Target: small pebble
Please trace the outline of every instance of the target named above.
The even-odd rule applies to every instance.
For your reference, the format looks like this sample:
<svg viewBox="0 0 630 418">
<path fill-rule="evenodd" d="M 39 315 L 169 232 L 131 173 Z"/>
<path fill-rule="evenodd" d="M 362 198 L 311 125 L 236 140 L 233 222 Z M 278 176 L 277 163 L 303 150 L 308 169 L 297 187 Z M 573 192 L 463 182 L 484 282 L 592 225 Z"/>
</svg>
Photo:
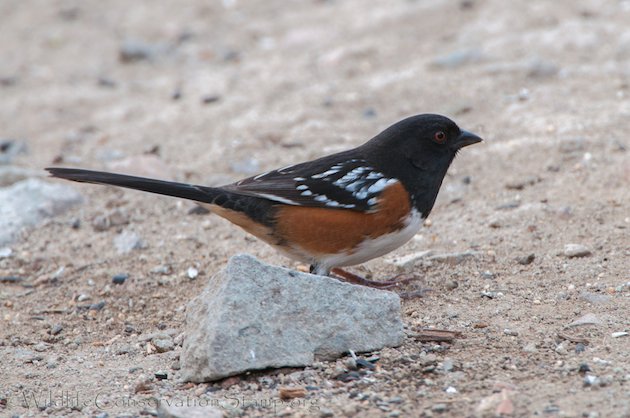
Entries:
<svg viewBox="0 0 630 418">
<path fill-rule="evenodd" d="M 327 418 L 334 417 L 334 413 L 331 409 L 323 407 L 319 409 L 319 417 L 322 418 Z"/>
<path fill-rule="evenodd" d="M 112 280 L 113 284 L 120 285 L 122 285 L 126 280 L 129 277 L 128 274 L 117 274 L 112 277 Z"/>
<path fill-rule="evenodd" d="M 617 338 L 627 336 L 630 334 L 627 332 L 614 332 L 610 335 L 614 338 Z"/>
<path fill-rule="evenodd" d="M 602 304 L 610 301 L 612 298 L 610 295 L 593 293 L 589 292 L 583 292 L 580 294 L 580 298 L 592 304 Z"/>
<path fill-rule="evenodd" d="M 131 40 L 126 40 L 120 45 L 119 52 L 119 60 L 124 63 L 128 63 L 146 60 L 151 60 L 156 55 L 156 47 L 141 41 Z"/>
<path fill-rule="evenodd" d="M 214 103 L 219 101 L 221 97 L 218 95 L 205 95 L 207 96 L 203 96 L 201 101 L 202 101 L 203 104 L 209 104 Z"/>
<path fill-rule="evenodd" d="M 590 366 L 586 363 L 581 363 L 579 367 L 578 372 L 583 374 L 591 371 L 591 370 Z"/>
<path fill-rule="evenodd" d="M 34 350 L 38 352 L 42 352 L 48 350 L 51 346 L 52 345 L 42 342 L 40 342 L 34 346 L 33 347 Z"/>
<path fill-rule="evenodd" d="M 357 358 L 359 359 L 356 359 L 356 364 L 358 368 L 365 368 L 369 370 L 374 370 L 376 367 L 373 363 L 367 360 L 361 358 Z"/>
<path fill-rule="evenodd" d="M 447 393 L 450 394 L 454 394 L 458 392 L 456 388 L 451 386 L 450 386 L 445 389 L 446 394 Z"/>
<path fill-rule="evenodd" d="M 566 346 L 564 341 L 563 341 L 555 347 L 554 351 L 557 353 L 562 355 L 567 354 L 567 351 Z"/>
<path fill-rule="evenodd" d="M 357 362 L 354 358 L 350 357 L 349 359 L 348 357 L 344 363 L 346 368 L 350 370 L 356 370 L 358 369 Z"/>
<path fill-rule="evenodd" d="M 60 324 L 55 324 L 51 327 L 50 334 L 53 335 L 58 335 L 63 330 L 63 326 Z"/>
<path fill-rule="evenodd" d="M 139 235 L 133 231 L 125 230 L 114 238 L 114 244 L 119 254 L 125 254 L 130 252 L 133 250 L 146 248 L 146 245 Z"/>
<path fill-rule="evenodd" d="M 450 358 L 445 358 L 442 362 L 442 369 L 446 372 L 452 372 L 454 368 L 454 363 L 452 359 Z"/>
<path fill-rule="evenodd" d="M 538 351 L 536 347 L 536 344 L 532 342 L 525 345 L 522 349 L 523 352 L 530 353 L 535 353 Z"/>
<path fill-rule="evenodd" d="M 187 274 L 188 278 L 192 280 L 196 278 L 197 277 L 199 273 L 197 269 L 193 267 L 189 267 L 187 270 Z"/>
<path fill-rule="evenodd" d="M 504 329 L 504 334 L 510 336 L 517 336 L 519 335 L 518 331 L 509 329 Z"/>
<path fill-rule="evenodd" d="M 454 280 L 448 280 L 445 285 L 445 286 L 447 289 L 448 290 L 453 290 L 457 288 L 458 286 L 458 282 Z"/>
<path fill-rule="evenodd" d="M 168 379 L 168 375 L 167 372 L 163 371 L 160 370 L 155 373 L 155 378 L 159 380 L 166 380 Z"/>
<path fill-rule="evenodd" d="M 565 257 L 572 258 L 577 258 L 584 257 L 588 256 L 592 254 L 591 250 L 587 247 L 583 245 L 579 244 L 566 244 L 563 253 Z"/>
<path fill-rule="evenodd" d="M 525 256 L 517 257 L 516 259 L 517 263 L 523 265 L 527 265 L 531 264 L 534 260 L 535 258 L 535 254 L 532 253 Z"/>
<path fill-rule="evenodd" d="M 445 412 L 448 410 L 448 406 L 446 404 L 442 403 L 438 403 L 438 404 L 433 405 L 431 409 L 433 412 L 437 412 L 440 413 Z"/>
<path fill-rule="evenodd" d="M 363 110 L 363 117 L 366 119 L 370 119 L 375 118 L 377 114 L 374 108 L 367 108 Z"/>
<path fill-rule="evenodd" d="M 105 301 L 100 301 L 100 302 L 93 304 L 89 305 L 88 308 L 90 310 L 98 311 L 103 309 L 106 303 Z"/>
<path fill-rule="evenodd" d="M 579 354 L 580 353 L 584 352 L 586 349 L 586 345 L 583 343 L 577 343 L 575 347 L 575 353 Z"/>
<path fill-rule="evenodd" d="M 170 338 L 152 338 L 151 343 L 155 346 L 157 353 L 162 353 L 170 351 L 174 349 L 175 345 L 172 339 Z"/>
<path fill-rule="evenodd" d="M 79 302 L 81 302 L 86 301 L 91 299 L 91 297 L 89 295 L 85 294 L 80 294 L 77 298 L 76 300 Z"/>
<path fill-rule="evenodd" d="M 583 380 L 584 387 L 585 386 L 594 386 L 599 385 L 599 379 L 597 376 L 591 375 L 586 375 Z"/>
</svg>

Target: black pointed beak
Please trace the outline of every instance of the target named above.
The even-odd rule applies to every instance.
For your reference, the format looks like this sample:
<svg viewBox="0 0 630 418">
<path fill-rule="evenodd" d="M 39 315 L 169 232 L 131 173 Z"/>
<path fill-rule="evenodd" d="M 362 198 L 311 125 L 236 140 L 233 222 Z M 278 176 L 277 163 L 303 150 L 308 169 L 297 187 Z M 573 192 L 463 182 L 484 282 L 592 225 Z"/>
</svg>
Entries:
<svg viewBox="0 0 630 418">
<path fill-rule="evenodd" d="M 461 130 L 459 137 L 453 142 L 451 146 L 454 150 L 458 150 L 466 146 L 482 142 L 482 138 L 470 132 L 463 130 Z"/>
</svg>

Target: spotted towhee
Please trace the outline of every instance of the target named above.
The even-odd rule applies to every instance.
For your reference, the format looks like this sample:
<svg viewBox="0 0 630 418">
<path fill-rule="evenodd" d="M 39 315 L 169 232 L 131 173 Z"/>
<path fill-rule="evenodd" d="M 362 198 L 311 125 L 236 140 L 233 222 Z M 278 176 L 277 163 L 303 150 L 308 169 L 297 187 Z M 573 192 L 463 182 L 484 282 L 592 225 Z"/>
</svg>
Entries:
<svg viewBox="0 0 630 418">
<path fill-rule="evenodd" d="M 209 187 L 136 177 L 125 175 L 69 168 L 47 168 L 52 176 L 77 181 L 112 185 L 194 200 L 276 248 L 289 257 L 310 264 L 312 273 L 323 275 L 334 274 L 353 282 L 380 287 L 390 286 L 395 282 L 372 282 L 344 271 L 338 267 L 356 265 L 385 254 L 404 244 L 416 234 L 432 208 L 447 170 L 459 150 L 463 147 L 480 142 L 481 138 L 460 128 L 451 120 L 440 115 L 424 114 L 407 118 L 393 125 L 359 147 L 310 161 L 270 171 L 221 187 Z"/>
</svg>

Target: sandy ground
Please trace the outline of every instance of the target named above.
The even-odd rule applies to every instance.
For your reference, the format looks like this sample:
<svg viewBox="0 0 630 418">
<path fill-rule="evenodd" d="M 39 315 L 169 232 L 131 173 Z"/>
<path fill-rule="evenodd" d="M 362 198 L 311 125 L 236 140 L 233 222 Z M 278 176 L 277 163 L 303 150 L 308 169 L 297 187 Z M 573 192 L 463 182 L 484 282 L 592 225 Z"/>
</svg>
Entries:
<svg viewBox="0 0 630 418">
<path fill-rule="evenodd" d="M 389 258 L 432 249 L 436 254 L 471 251 L 476 255 L 457 265 L 421 262 L 411 270 L 432 290 L 425 297 L 404 302 L 404 319 L 411 335 L 400 348 L 381 350 L 377 369 L 346 383 L 335 377 L 347 368 L 347 358 L 303 370 L 258 373 L 209 385 L 186 385 L 178 382 L 178 348 L 157 354 L 151 336 L 161 331 L 181 343 L 185 305 L 233 254 L 247 252 L 275 265 L 297 266 L 216 216 L 189 214 L 190 202 L 104 187 L 77 185 L 86 198 L 85 204 L 30 231 L 10 247 L 13 256 L 0 259 L 0 276 L 24 277 L 23 283 L 0 283 L 0 416 L 135 416 L 155 413 L 155 399 L 215 405 L 235 416 L 487 416 L 630 417 L 630 337 L 614 333 L 630 332 L 630 40 L 630 2 L 621 0 L 536 2 L 491 0 L 439 1 L 241 1 L 189 2 L 31 0 L 0 2 L 0 137 L 25 141 L 29 151 L 14 158 L 15 165 L 38 170 L 53 164 L 126 171 L 205 184 L 217 184 L 360 144 L 395 121 L 414 113 L 443 113 L 487 139 L 484 144 L 465 149 L 452 165 L 427 228 Z M 416 327 L 434 327 L 462 331 L 463 337 L 448 344 L 422 343 L 412 337 Z M 386 256 L 355 270 L 382 279 L 399 272 Z M 121 255 L 113 241 L 122 232 L 136 232 L 144 247 Z M 278 398 L 280 387 L 307 387 L 307 396 L 287 403 Z M 566 244 L 585 245 L 592 254 L 575 259 L 562 255 Z M 123 286 L 111 283 L 113 274 L 129 274 Z M 585 317 L 594 325 L 566 326 Z M 188 278 L 188 267 L 199 269 L 198 278 Z M 166 381 L 154 378 L 158 370 L 168 373 Z"/>
</svg>

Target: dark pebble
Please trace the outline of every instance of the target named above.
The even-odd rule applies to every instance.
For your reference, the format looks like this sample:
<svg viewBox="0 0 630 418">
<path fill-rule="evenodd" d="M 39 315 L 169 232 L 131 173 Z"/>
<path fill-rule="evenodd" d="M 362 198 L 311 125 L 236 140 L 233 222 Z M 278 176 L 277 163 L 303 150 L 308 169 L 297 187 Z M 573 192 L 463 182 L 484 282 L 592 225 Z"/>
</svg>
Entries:
<svg viewBox="0 0 630 418">
<path fill-rule="evenodd" d="M 342 382 L 349 382 L 357 380 L 360 380 L 361 378 L 364 374 L 364 372 L 350 371 L 351 372 L 342 373 L 334 377 L 335 380 L 338 380 Z"/>
<path fill-rule="evenodd" d="M 159 380 L 166 380 L 168 379 L 168 375 L 167 373 L 162 371 L 159 371 L 155 373 L 155 377 Z"/>
<path fill-rule="evenodd" d="M 365 109 L 364 109 L 362 114 L 365 119 L 370 119 L 375 118 L 377 114 L 374 108 L 367 108 Z"/>
<path fill-rule="evenodd" d="M 217 102 L 220 100 L 220 96 L 218 95 L 207 95 L 202 97 L 202 103 L 205 104 L 209 104 Z"/>
<path fill-rule="evenodd" d="M 0 276 L 0 283 L 19 283 L 25 280 L 23 279 L 25 278 L 15 276 Z"/>
<path fill-rule="evenodd" d="M 471 184 L 472 180 L 471 176 L 466 176 L 462 178 L 462 180 L 463 184 L 467 185 Z"/>
<path fill-rule="evenodd" d="M 25 154 L 27 151 L 27 146 L 25 142 L 19 140 L 13 139 L 0 139 L 0 163 L 5 164 L 9 164 L 16 155 L 21 154 Z"/>
<path fill-rule="evenodd" d="M 100 301 L 100 302 L 92 304 L 79 306 L 76 308 L 79 310 L 92 310 L 99 311 L 103 309 L 106 303 L 105 301 Z"/>
<path fill-rule="evenodd" d="M 14 142 L 15 141 L 9 140 L 4 140 L 0 141 L 0 152 L 5 153 L 13 146 Z"/>
<path fill-rule="evenodd" d="M 116 82 L 112 79 L 108 77 L 104 76 L 102 76 L 98 78 L 98 84 L 100 87 L 109 88 L 114 88 L 117 86 Z"/>
<path fill-rule="evenodd" d="M 128 274 L 117 274 L 112 277 L 112 282 L 115 284 L 120 285 L 124 283 L 129 276 Z"/>
<path fill-rule="evenodd" d="M 374 370 L 376 367 L 373 363 L 361 358 L 358 358 L 356 361 L 358 368 L 366 368 L 370 370 Z"/>
<path fill-rule="evenodd" d="M 577 343 L 575 347 L 575 352 L 579 354 L 580 353 L 584 352 L 586 349 L 586 345 L 583 343 Z"/>
<path fill-rule="evenodd" d="M 202 206 L 198 205 L 194 206 L 196 207 L 191 208 L 188 212 L 189 215 L 205 215 L 210 213 L 210 210 L 209 210 Z"/>
<path fill-rule="evenodd" d="M 528 265 L 530 264 L 534 261 L 535 257 L 535 253 L 534 255 L 533 253 L 526 256 L 517 257 L 516 260 L 519 264 L 524 265 Z"/>
<path fill-rule="evenodd" d="M 80 229 L 81 225 L 81 220 L 78 218 L 74 218 L 70 224 L 70 225 L 72 229 Z"/>
<path fill-rule="evenodd" d="M 586 373 L 591 371 L 591 369 L 589 365 L 585 363 L 581 363 L 583 364 L 580 364 L 579 369 L 578 368 L 579 373 Z"/>
<path fill-rule="evenodd" d="M 549 405 L 545 407 L 543 411 L 544 414 L 555 414 L 559 412 L 560 412 L 560 408 L 556 405 Z"/>
<path fill-rule="evenodd" d="M 321 389 L 318 386 L 306 385 L 305 388 L 307 391 L 317 391 Z"/>
<path fill-rule="evenodd" d="M 223 60 L 227 62 L 236 62 L 240 61 L 240 54 L 238 51 L 234 50 L 226 50 L 222 55 Z"/>
<path fill-rule="evenodd" d="M 514 201 L 515 202 L 511 202 L 505 203 L 500 205 L 495 208 L 497 210 L 506 210 L 518 208 L 520 206 L 520 202 Z"/>
<path fill-rule="evenodd" d="M 154 46 L 147 44 L 143 42 L 130 40 L 125 40 L 122 44 L 119 49 L 119 60 L 124 63 L 128 63 L 135 62 L 143 60 L 151 60 L 155 54 L 155 50 Z"/>
<path fill-rule="evenodd" d="M 93 304 L 90 305 L 89 309 L 92 310 L 99 310 L 103 309 L 106 303 L 105 301 L 100 301 L 100 302 Z"/>
<path fill-rule="evenodd" d="M 171 95 L 171 99 L 175 101 L 181 99 L 182 95 L 182 91 L 180 88 L 176 88 Z"/>
</svg>

